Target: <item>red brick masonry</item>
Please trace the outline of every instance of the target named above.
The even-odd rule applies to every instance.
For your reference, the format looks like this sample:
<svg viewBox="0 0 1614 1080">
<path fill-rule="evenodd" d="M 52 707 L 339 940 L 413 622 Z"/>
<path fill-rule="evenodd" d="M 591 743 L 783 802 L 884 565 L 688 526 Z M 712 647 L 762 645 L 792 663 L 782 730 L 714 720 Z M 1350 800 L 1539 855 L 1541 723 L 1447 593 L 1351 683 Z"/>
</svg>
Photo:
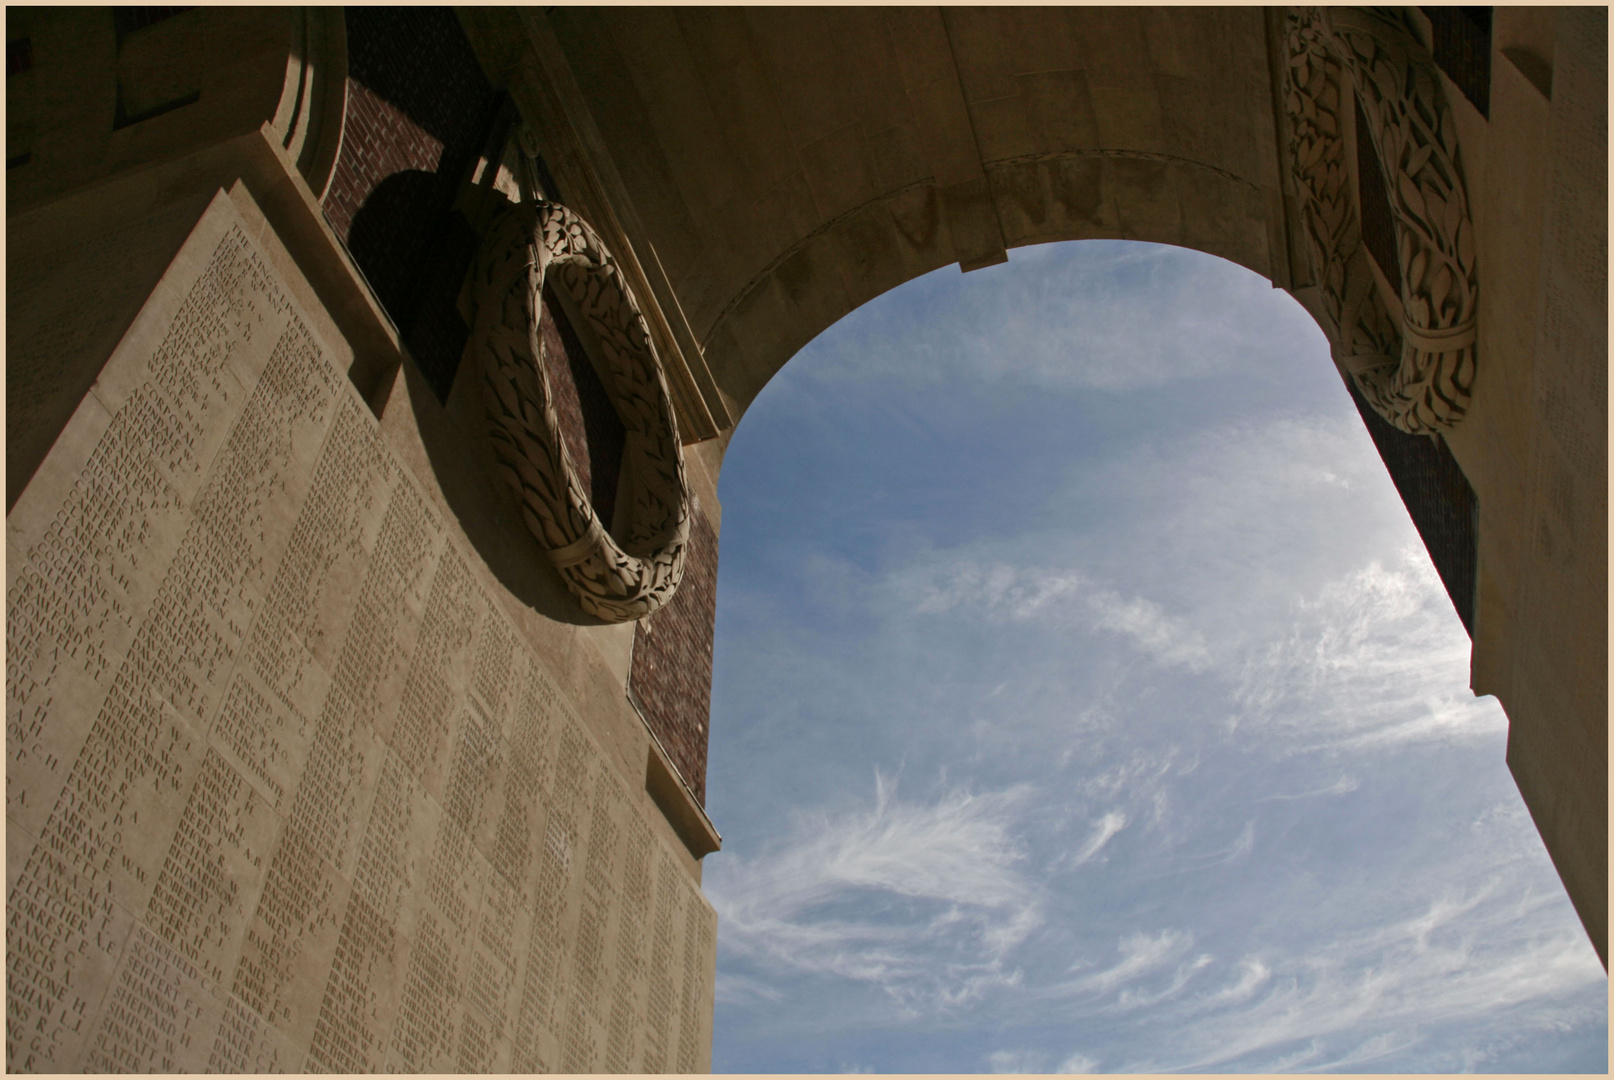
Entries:
<svg viewBox="0 0 1614 1080">
<path fill-rule="evenodd" d="M 637 624 L 630 676 L 630 689 L 654 732 L 703 806 L 713 663 L 718 538 L 699 508 L 692 515 L 691 535 L 683 581 L 674 597 L 664 608 Z"/>
<path fill-rule="evenodd" d="M 554 396 L 562 438 L 569 450 L 580 481 L 605 526 L 609 529 L 613 517 L 626 431 L 598 375 L 564 313 L 546 285 L 543 294 L 539 332 L 543 342 L 546 371 Z"/>
<path fill-rule="evenodd" d="M 364 85 L 351 78 L 347 80 L 347 100 L 342 147 L 323 206 L 334 230 L 346 241 L 355 215 L 372 191 L 387 177 L 405 170 L 437 171 L 444 144 Z"/>
</svg>

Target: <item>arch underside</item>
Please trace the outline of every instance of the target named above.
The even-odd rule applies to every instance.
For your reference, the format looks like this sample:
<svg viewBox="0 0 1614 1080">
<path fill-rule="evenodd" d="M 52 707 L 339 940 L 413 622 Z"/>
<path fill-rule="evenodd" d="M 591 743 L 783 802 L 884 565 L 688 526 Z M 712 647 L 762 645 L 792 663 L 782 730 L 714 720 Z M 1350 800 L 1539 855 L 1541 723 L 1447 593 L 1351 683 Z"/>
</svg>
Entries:
<svg viewBox="0 0 1614 1080">
<path fill-rule="evenodd" d="M 649 241 L 733 419 L 789 357 L 830 324 L 876 295 L 951 262 L 970 269 L 1004 260 L 1006 248 L 1065 240 L 1115 237 L 1185 246 L 1230 259 L 1282 285 L 1291 284 L 1264 13 L 1258 9 L 986 9 L 555 10 L 550 22 Z"/>
<path fill-rule="evenodd" d="M 937 186 L 917 184 L 859 205 L 794 243 L 762 269 L 720 311 L 704 341 L 706 359 L 718 384 L 738 404 L 747 404 L 786 361 L 823 330 L 873 297 L 957 260 Z M 1226 258 L 1270 278 L 1270 259 L 1260 209 L 1262 193 L 1252 185 L 1193 162 L 1127 152 L 1062 152 L 988 164 L 987 176 L 1006 248 L 1081 239 L 1128 239 L 1188 247 Z"/>
<path fill-rule="evenodd" d="M 1389 10 L 941 9 L 553 13 L 554 31 L 650 250 L 695 341 L 690 365 L 707 369 L 711 414 L 734 419 L 789 356 L 826 327 L 869 298 L 949 262 L 967 271 L 1005 260 L 1007 248 L 1066 239 L 1121 238 L 1189 247 L 1230 259 L 1293 291 L 1316 286 L 1302 301 L 1322 325 L 1337 362 L 1376 412 L 1402 431 L 1428 435 L 1464 416 L 1474 372 L 1474 247 L 1454 123 L 1426 48 L 1408 19 Z M 1403 297 L 1381 295 L 1362 245 L 1343 114 L 1353 88 L 1373 122 L 1354 136 L 1381 159 L 1396 223 Z"/>
<path fill-rule="evenodd" d="M 1477 585 L 1474 494 L 1441 441 L 1415 438 L 1462 419 L 1473 370 L 1473 344 L 1457 361 L 1405 345 L 1424 327 L 1398 323 L 1401 303 L 1375 283 L 1361 233 L 1342 117 L 1356 80 L 1371 83 L 1369 111 L 1383 123 L 1354 135 L 1383 154 L 1385 175 L 1418 183 L 1423 168 L 1470 234 L 1452 123 L 1427 56 L 1407 25 L 1379 14 L 1321 15 L 1309 9 L 942 9 L 892 10 L 554 11 L 550 23 L 623 189 L 643 237 L 700 349 L 685 361 L 708 369 L 714 413 L 736 422 L 770 378 L 814 336 L 871 298 L 952 262 L 967 271 L 1006 260 L 1008 248 L 1079 239 L 1125 239 L 1187 247 L 1231 260 L 1289 290 L 1315 319 L 1471 634 Z M 1468 279 L 1440 294 L 1455 297 L 1472 339 L 1472 254 Z M 1411 278 L 1425 273 L 1428 236 L 1401 251 Z M 1409 100 L 1383 94 L 1402 71 L 1414 72 Z M 1412 218 L 1398 189 L 1391 197 L 1403 222 Z"/>
</svg>

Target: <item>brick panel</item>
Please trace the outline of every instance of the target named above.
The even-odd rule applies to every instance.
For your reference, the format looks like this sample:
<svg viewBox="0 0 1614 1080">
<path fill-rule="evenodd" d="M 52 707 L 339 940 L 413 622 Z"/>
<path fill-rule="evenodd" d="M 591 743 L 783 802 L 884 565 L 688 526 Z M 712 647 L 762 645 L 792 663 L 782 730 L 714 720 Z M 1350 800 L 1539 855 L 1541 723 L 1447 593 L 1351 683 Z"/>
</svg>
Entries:
<svg viewBox="0 0 1614 1080">
<path fill-rule="evenodd" d="M 651 727 L 699 801 L 703 806 L 712 674 L 718 546 L 717 536 L 697 507 L 692 516 L 692 527 L 683 582 L 668 605 L 636 625 L 629 687 Z"/>
<path fill-rule="evenodd" d="M 543 294 L 539 333 L 543 341 L 546 372 L 555 400 L 561 436 L 569 450 L 580 481 L 606 528 L 610 528 L 616 499 L 625 434 L 624 427 L 593 364 L 589 360 L 563 309 L 555 301 L 547 285 Z"/>
<path fill-rule="evenodd" d="M 347 97 L 342 148 L 322 207 L 337 234 L 347 241 L 358 210 L 381 183 L 395 174 L 411 171 L 435 174 L 442 159 L 443 143 L 361 83 L 350 77 L 347 81 Z M 395 243 L 407 243 L 407 233 L 392 238 Z"/>
<path fill-rule="evenodd" d="M 1472 639 L 1477 575 L 1477 499 L 1472 488 L 1444 441 L 1437 436 L 1416 436 L 1399 431 L 1374 412 L 1352 384 L 1347 384 L 1353 400 L 1427 549 L 1458 615 Z"/>
<path fill-rule="evenodd" d="M 1427 6 L 1420 9 L 1430 19 L 1433 59 L 1482 115 L 1488 117 L 1493 8 L 1486 6 Z"/>
<path fill-rule="evenodd" d="M 348 7 L 345 13 L 349 54 L 348 97 L 342 146 L 323 205 L 327 216 L 402 335 L 410 352 L 440 399 L 446 399 L 469 331 L 455 303 L 478 242 L 462 215 L 451 209 L 457 190 L 487 135 L 499 97 L 484 75 L 451 9 Z"/>
</svg>

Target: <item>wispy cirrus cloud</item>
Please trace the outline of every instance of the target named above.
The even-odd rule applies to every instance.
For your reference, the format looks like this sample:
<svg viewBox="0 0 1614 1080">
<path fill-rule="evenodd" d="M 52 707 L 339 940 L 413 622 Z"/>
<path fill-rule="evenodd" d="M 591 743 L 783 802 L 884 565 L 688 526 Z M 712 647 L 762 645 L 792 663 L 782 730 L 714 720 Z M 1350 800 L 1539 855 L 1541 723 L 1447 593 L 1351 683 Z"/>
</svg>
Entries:
<svg viewBox="0 0 1614 1080">
<path fill-rule="evenodd" d="M 769 852 L 747 860 L 730 860 L 714 866 L 705 886 L 724 923 L 724 946 L 770 968 L 833 976 L 876 985 L 902 1003 L 946 1008 L 978 997 L 987 987 L 1013 983 L 1019 977 L 1005 959 L 1043 921 L 1039 891 L 1020 869 L 1025 855 L 1015 825 L 1029 791 L 1023 787 L 983 795 L 954 790 L 927 804 L 900 799 L 894 782 L 877 773 L 874 806 L 802 819 L 793 834 Z"/>
<path fill-rule="evenodd" d="M 1345 776 L 1327 786 L 1299 793 L 1277 793 L 1263 796 L 1256 802 L 1291 801 L 1323 796 L 1348 794 L 1359 789 L 1361 784 L 1355 777 Z"/>
<path fill-rule="evenodd" d="M 1271 980 L 1272 969 L 1258 957 L 1244 957 L 1237 963 L 1234 977 L 1215 990 L 1201 995 L 1189 1003 L 1188 1010 L 1192 1012 L 1244 1004 Z"/>
<path fill-rule="evenodd" d="M 1109 966 L 1057 982 L 1040 989 L 1041 995 L 1049 997 L 1100 997 L 1123 988 L 1171 963 L 1191 949 L 1195 937 L 1188 930 L 1166 929 L 1154 933 L 1136 932 L 1122 937 L 1116 946 L 1120 958 Z M 1090 965 L 1084 961 L 1078 961 L 1077 970 Z"/>
<path fill-rule="evenodd" d="M 1110 634 L 1153 663 L 1217 679 L 1227 700 L 1229 731 L 1247 724 L 1293 749 L 1386 748 L 1405 743 L 1492 737 L 1506 722 L 1494 700 L 1476 698 L 1466 690 L 1468 658 L 1466 641 L 1451 634 L 1455 618 L 1443 586 L 1423 550 L 1407 547 L 1389 558 L 1375 559 L 1290 600 L 1286 621 L 1268 616 L 1212 638 L 1198 626 L 1199 611 L 1171 614 L 1157 601 L 1097 585 L 1097 575 L 1088 569 L 985 563 L 966 555 L 939 562 L 933 558 L 893 572 L 874 591 L 882 605 L 895 595 L 916 615 L 1006 623 L 1042 623 L 1062 629 Z"/>
<path fill-rule="evenodd" d="M 987 1057 L 988 1071 L 994 1074 L 1039 1074 L 1048 1072 L 1049 1055 L 1045 1051 L 1021 1049 L 1002 1049 L 991 1052 Z"/>
<path fill-rule="evenodd" d="M 1575 988 L 1594 986 L 1606 976 L 1575 933 L 1518 934 L 1518 904 L 1532 902 L 1516 883 L 1498 879 L 1482 883 L 1470 892 L 1444 895 L 1388 924 L 1339 937 L 1310 951 L 1242 958 L 1217 988 L 1182 1002 L 1186 1015 L 1215 1015 L 1215 1022 L 1182 1022 L 1174 1050 L 1132 1064 L 1143 1071 L 1188 1071 L 1225 1068 L 1296 1071 L 1332 1070 L 1406 1052 L 1427 1040 L 1431 1028 L 1486 1015 L 1515 1014 L 1511 1022 L 1544 1026 L 1585 1021 L 1584 1006 L 1573 1004 Z"/>
<path fill-rule="evenodd" d="M 749 695 L 712 718 L 735 743 L 714 737 L 712 790 L 728 849 L 707 859 L 706 886 L 720 912 L 719 970 L 744 977 L 721 986 L 720 1018 L 735 1050 L 719 1056 L 743 1071 L 830 1069 L 850 1060 L 894 1071 L 978 1066 L 1017 1071 L 1601 1069 L 1606 1063 L 1606 983 L 1502 763 L 1503 714 L 1467 692 L 1469 643 L 1308 317 L 1267 283 L 1193 252 L 1128 252 L 1076 245 L 966 276 L 947 270 L 843 320 L 759 397 L 727 456 L 725 486 L 745 476 L 748 432 L 772 432 L 776 444 L 747 487 L 725 487 L 725 580 L 749 617 L 720 642 L 720 672 Z M 871 764 L 890 770 L 945 778 L 922 797 L 878 784 L 874 799 L 848 805 Z M 746 532 L 747 492 L 772 528 Z M 789 820 L 790 799 L 831 810 Z M 749 797 L 724 802 L 721 771 Z"/>
<path fill-rule="evenodd" d="M 1505 718 L 1493 699 L 1478 699 L 1465 690 L 1468 661 L 1467 640 L 1451 635 L 1452 611 L 1439 579 L 1422 551 L 1405 548 L 1392 559 L 1373 561 L 1295 603 L 1293 619 L 1283 634 L 1249 649 L 1240 660 L 1233 700 L 1238 707 L 1233 723 L 1246 723 L 1297 748 L 1384 748 L 1414 742 L 1491 737 L 1505 726 Z"/>
<path fill-rule="evenodd" d="M 904 599 L 918 615 L 950 615 L 1001 622 L 1045 621 L 1057 625 L 1083 625 L 1120 635 L 1142 654 L 1164 664 L 1182 666 L 1196 672 L 1204 671 L 1212 661 L 1204 637 L 1183 619 L 1167 613 L 1161 605 L 1145 597 L 1123 595 L 1111 589 L 1093 588 L 1091 579 L 1081 571 L 1040 567 L 1017 567 L 1002 562 L 984 566 L 965 556 L 939 564 L 904 568 L 888 578 L 887 590 Z"/>
<path fill-rule="evenodd" d="M 1089 837 L 1071 857 L 1069 863 L 1071 867 L 1081 866 L 1096 856 L 1112 838 L 1126 826 L 1129 817 L 1121 810 L 1111 810 L 1096 822 Z"/>
<path fill-rule="evenodd" d="M 1138 650 L 1164 664 L 1183 666 L 1196 673 L 1205 671 L 1212 663 L 1211 654 L 1203 636 L 1183 619 L 1170 616 L 1156 603 L 1141 597 L 1124 597 L 1105 590 L 1089 597 L 1089 607 L 1094 612 L 1096 625 L 1129 638 Z"/>
<path fill-rule="evenodd" d="M 988 1071 L 998 1074 L 1087 1074 L 1098 1071 L 1100 1063 L 1095 1059 L 1080 1053 L 1067 1054 L 1056 1064 L 1050 1067 L 1055 1058 L 1046 1052 L 1032 1049 L 1017 1048 L 997 1050 L 987 1055 Z"/>
<path fill-rule="evenodd" d="M 1082 587 L 1083 577 L 1076 572 L 1016 567 L 1002 563 L 984 566 L 966 558 L 932 566 L 905 567 L 889 580 L 887 588 L 906 601 L 919 614 L 932 615 L 951 613 L 1003 621 L 1024 621 L 1040 615 L 1055 615 L 1061 602 L 1075 596 Z"/>
<path fill-rule="evenodd" d="M 752 1004 L 760 1001 L 777 1002 L 784 1000 L 785 995 L 778 987 L 768 982 L 727 971 L 718 971 L 715 982 L 715 1001 L 727 1004 Z"/>
</svg>

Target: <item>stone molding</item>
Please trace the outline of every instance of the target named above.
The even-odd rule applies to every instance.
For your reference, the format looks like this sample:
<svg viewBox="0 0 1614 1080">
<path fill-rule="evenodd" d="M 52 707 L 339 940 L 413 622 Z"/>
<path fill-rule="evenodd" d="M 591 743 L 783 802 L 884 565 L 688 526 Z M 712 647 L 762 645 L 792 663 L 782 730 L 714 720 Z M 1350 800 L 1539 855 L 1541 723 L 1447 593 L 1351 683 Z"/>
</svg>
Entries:
<svg viewBox="0 0 1614 1080">
<path fill-rule="evenodd" d="M 1286 107 L 1291 127 L 1288 156 L 1302 205 L 1304 227 L 1336 357 L 1376 412 L 1399 430 L 1429 435 L 1459 422 L 1467 411 L 1476 367 L 1477 285 L 1474 239 L 1454 121 L 1433 62 L 1410 26 L 1392 8 L 1291 9 L 1286 21 Z M 1399 324 L 1376 287 L 1347 166 L 1344 132 L 1348 85 L 1372 129 L 1358 136 L 1371 139 L 1384 176 L 1397 236 L 1402 315 Z"/>
<path fill-rule="evenodd" d="M 323 199 L 335 170 L 344 132 L 347 92 L 347 44 L 345 18 L 342 9 L 310 8 L 292 10 L 292 17 L 300 21 L 288 61 L 286 85 L 272 122 L 276 130 L 284 132 L 283 146 L 317 199 Z"/>
<path fill-rule="evenodd" d="M 617 265 L 592 229 L 575 214 L 559 204 L 543 202 L 508 207 L 493 219 L 478 259 L 472 284 L 478 310 L 469 349 L 480 359 L 490 438 L 504 475 L 519 500 L 526 523 L 585 611 L 607 622 L 628 622 L 651 614 L 672 598 L 682 578 L 690 528 L 690 501 L 682 451 L 665 377 L 641 313 Z M 617 516 L 620 542 L 592 506 L 561 433 L 538 330 L 542 288 L 551 273 L 554 284 L 566 292 L 599 341 L 603 380 L 627 432 Z"/>
</svg>

